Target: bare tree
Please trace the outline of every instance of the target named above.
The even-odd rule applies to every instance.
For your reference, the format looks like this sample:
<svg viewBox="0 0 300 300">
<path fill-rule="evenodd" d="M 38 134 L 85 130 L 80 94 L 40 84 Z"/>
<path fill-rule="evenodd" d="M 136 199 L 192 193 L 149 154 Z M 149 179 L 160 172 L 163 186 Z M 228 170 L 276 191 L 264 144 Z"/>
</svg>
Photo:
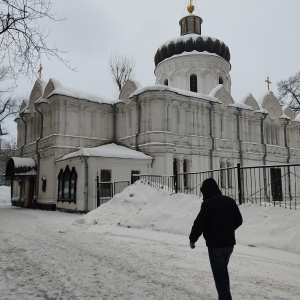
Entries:
<svg viewBox="0 0 300 300">
<path fill-rule="evenodd" d="M 0 67 L 0 136 L 7 134 L 3 128 L 3 121 L 7 118 L 14 115 L 14 116 L 18 114 L 19 113 L 19 109 L 20 103 L 19 99 L 12 97 L 11 94 L 13 87 L 11 86 L 5 86 L 4 83 L 5 79 L 7 79 L 10 75 L 10 71 L 9 67 Z"/>
<path fill-rule="evenodd" d="M 10 157 L 14 155 L 14 151 L 15 151 L 17 147 L 17 143 L 16 143 L 15 139 L 10 140 L 12 141 L 8 141 L 0 140 L 0 164 L 2 164 L 6 165 Z"/>
<path fill-rule="evenodd" d="M 29 75 L 34 73 L 40 60 L 41 55 L 45 55 L 48 59 L 54 57 L 70 68 L 69 61 L 64 59 L 61 55 L 66 52 L 60 49 L 54 44 L 51 48 L 46 42 L 49 31 L 42 24 L 42 19 L 48 19 L 52 21 L 61 21 L 62 19 L 56 17 L 55 13 L 51 12 L 52 6 L 52 0 L 0 0 L 0 64 L 7 64 L 15 77 L 21 74 Z"/>
<path fill-rule="evenodd" d="M 289 105 L 293 111 L 298 112 L 300 111 L 300 72 L 297 72 L 295 75 L 290 77 L 286 80 L 282 80 L 278 83 L 277 84 L 279 95 L 279 99 L 282 105 L 283 104 L 289 104 Z"/>
<path fill-rule="evenodd" d="M 133 77 L 134 75 L 135 65 L 135 61 L 132 57 L 127 55 L 128 54 L 120 54 L 116 52 L 110 56 L 109 63 L 110 70 L 112 79 L 115 84 L 116 84 L 120 92 L 122 88 L 128 79 Z"/>
</svg>

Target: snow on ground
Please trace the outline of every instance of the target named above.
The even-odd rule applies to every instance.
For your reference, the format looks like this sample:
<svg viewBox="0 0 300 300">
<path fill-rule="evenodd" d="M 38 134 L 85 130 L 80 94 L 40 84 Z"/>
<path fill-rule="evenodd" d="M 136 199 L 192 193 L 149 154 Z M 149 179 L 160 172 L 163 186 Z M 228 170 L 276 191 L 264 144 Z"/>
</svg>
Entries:
<svg viewBox="0 0 300 300">
<path fill-rule="evenodd" d="M 188 234 L 201 205 L 200 198 L 180 194 L 172 195 L 137 181 L 112 200 L 86 215 L 81 215 L 25 209 L 0 204 L 0 300 L 63 299 L 75 299 L 168 300 L 217 299 L 205 244 L 202 236 L 192 251 L 188 245 Z M 300 211 L 279 208 L 244 205 L 240 207 L 244 218 L 244 224 L 237 231 L 237 243 L 229 267 L 233 299 L 250 300 L 270 299 L 275 300 L 299 300 L 300 291 L 299 218 Z"/>
<path fill-rule="evenodd" d="M 105 204 L 76 221 L 77 224 L 100 225 L 109 225 L 133 228 L 147 229 L 188 236 L 193 222 L 199 211 L 202 201 L 196 196 L 181 194 L 175 194 L 171 195 L 166 191 L 154 188 L 145 183 L 140 182 L 136 182 Z M 280 207 L 245 204 L 239 207 L 244 219 L 244 224 L 236 231 L 237 242 L 246 246 L 255 247 L 260 246 L 273 248 L 283 250 L 300 254 L 300 210 L 287 209 Z"/>
<path fill-rule="evenodd" d="M 6 186 L 0 186 L 0 204 L 11 204 L 10 187 Z"/>
</svg>

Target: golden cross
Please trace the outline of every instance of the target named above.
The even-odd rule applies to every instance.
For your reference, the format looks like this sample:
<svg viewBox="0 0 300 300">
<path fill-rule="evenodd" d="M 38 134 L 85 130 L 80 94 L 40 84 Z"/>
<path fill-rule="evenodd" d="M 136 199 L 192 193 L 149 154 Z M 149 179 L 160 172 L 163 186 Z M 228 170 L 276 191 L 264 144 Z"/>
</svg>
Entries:
<svg viewBox="0 0 300 300">
<path fill-rule="evenodd" d="M 38 70 L 39 76 L 40 80 L 42 76 L 42 72 L 43 68 L 41 63 Z"/>
<path fill-rule="evenodd" d="M 264 81 L 266 82 L 268 86 L 268 90 L 270 90 L 270 86 L 271 82 L 268 76 L 267 79 Z"/>
</svg>

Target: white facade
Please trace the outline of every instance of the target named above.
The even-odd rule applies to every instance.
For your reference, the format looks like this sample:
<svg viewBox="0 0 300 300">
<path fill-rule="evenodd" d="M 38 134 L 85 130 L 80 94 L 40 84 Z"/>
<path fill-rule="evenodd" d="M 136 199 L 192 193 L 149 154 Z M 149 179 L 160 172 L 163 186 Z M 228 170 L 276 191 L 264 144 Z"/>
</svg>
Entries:
<svg viewBox="0 0 300 300">
<path fill-rule="evenodd" d="M 297 162 L 300 157 L 300 115 L 296 116 L 289 107 L 280 105 L 273 93 L 269 91 L 258 100 L 249 94 L 239 103 L 231 97 L 230 59 L 229 50 L 217 40 L 210 39 L 213 47 L 209 48 L 211 52 L 194 50 L 173 55 L 166 50 L 166 55 L 172 55 L 165 59 L 159 53 L 155 67 L 156 85 L 143 87 L 136 80 L 128 80 L 121 92 L 118 100 L 107 100 L 66 88 L 53 78 L 47 83 L 39 80 L 35 83 L 28 102 L 24 101 L 20 115 L 16 120 L 18 127 L 18 147 L 17 156 L 33 158 L 36 162 L 37 175 L 32 186 L 32 179 L 24 178 L 27 191 L 30 185 L 35 189 L 33 193 L 27 192 L 26 196 L 34 194 L 40 207 L 46 206 L 82 211 L 95 209 L 95 178 L 103 170 L 111 170 L 111 181 L 130 180 L 132 171 L 148 174 L 171 175 L 175 172 L 197 172 L 234 166 L 238 163 L 245 166 Z M 137 155 L 126 159 L 123 154 L 112 157 L 105 155 L 84 155 L 86 149 L 107 145 L 113 143 L 124 146 Z M 61 201 L 59 179 L 63 172 L 77 175 L 76 201 Z M 20 197 L 19 179 L 14 184 L 14 199 Z M 179 40 L 197 41 L 192 32 L 193 37 Z M 218 51 L 214 49 L 215 45 L 219 45 Z M 144 154 L 142 159 L 137 153 Z"/>
</svg>

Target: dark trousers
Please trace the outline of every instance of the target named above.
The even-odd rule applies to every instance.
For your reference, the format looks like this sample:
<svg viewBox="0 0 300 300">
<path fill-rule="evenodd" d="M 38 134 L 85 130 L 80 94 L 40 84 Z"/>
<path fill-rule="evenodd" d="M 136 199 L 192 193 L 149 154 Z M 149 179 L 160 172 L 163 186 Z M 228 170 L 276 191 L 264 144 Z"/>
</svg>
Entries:
<svg viewBox="0 0 300 300">
<path fill-rule="evenodd" d="M 230 283 L 229 279 L 228 268 L 227 268 L 231 254 L 232 254 L 234 246 L 219 248 L 214 248 L 208 247 L 209 258 L 215 283 L 219 297 L 219 300 L 232 300 L 230 289 Z"/>
</svg>

